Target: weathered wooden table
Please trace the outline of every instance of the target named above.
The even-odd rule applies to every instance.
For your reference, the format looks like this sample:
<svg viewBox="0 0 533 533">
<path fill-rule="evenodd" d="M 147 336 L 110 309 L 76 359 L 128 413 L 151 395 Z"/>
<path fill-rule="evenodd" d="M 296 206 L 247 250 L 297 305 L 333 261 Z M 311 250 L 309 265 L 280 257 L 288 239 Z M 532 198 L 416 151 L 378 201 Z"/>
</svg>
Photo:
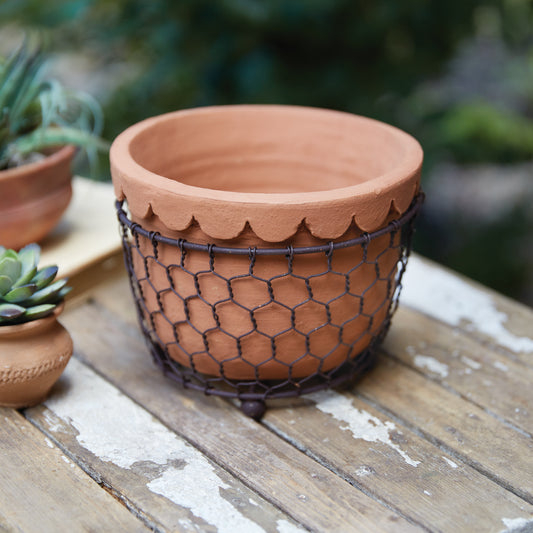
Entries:
<svg viewBox="0 0 533 533">
<path fill-rule="evenodd" d="M 90 298 L 69 306 L 62 319 L 74 338 L 76 353 L 46 404 L 23 411 L 0 409 L 0 530 L 31 532 L 126 531 L 216 531 L 232 533 L 318 531 L 344 532 L 413 531 L 478 532 L 533 531 L 533 311 L 415 256 L 410 260 L 402 301 L 375 368 L 349 390 L 324 391 L 297 400 L 272 403 L 260 424 L 244 416 L 233 402 L 178 388 L 153 365 L 136 323 L 135 313 L 124 273 L 116 267 L 108 280 L 92 278 Z"/>
</svg>

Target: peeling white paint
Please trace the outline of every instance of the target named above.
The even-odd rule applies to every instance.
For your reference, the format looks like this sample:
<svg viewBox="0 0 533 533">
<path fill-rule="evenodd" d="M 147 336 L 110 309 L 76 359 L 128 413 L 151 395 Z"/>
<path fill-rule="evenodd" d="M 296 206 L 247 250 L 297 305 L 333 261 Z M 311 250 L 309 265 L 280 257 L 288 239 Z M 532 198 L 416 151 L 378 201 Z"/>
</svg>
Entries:
<svg viewBox="0 0 533 533">
<path fill-rule="evenodd" d="M 365 477 L 370 475 L 373 473 L 372 469 L 366 466 L 361 466 L 363 467 L 359 467 L 355 472 L 355 474 L 359 477 Z"/>
<path fill-rule="evenodd" d="M 447 377 L 449 373 L 449 367 L 445 364 L 432 357 L 428 356 L 420 355 L 416 355 L 413 361 L 416 366 L 420 368 L 425 368 L 430 371 L 438 375 L 443 378 Z"/>
<path fill-rule="evenodd" d="M 197 529 L 191 521 L 187 519 L 179 519 L 178 522 L 183 530 L 188 531 L 197 531 Z"/>
<path fill-rule="evenodd" d="M 482 365 L 478 362 L 468 357 L 462 355 L 461 360 L 461 361 L 466 364 L 471 368 L 475 370 L 479 370 L 480 369 Z"/>
<path fill-rule="evenodd" d="M 125 469 L 134 468 L 136 463 L 150 462 L 163 467 L 160 475 L 146 485 L 150 490 L 189 510 L 196 516 L 217 528 L 220 533 L 262 533 L 263 529 L 240 513 L 231 503 L 222 497 L 221 491 L 230 487 L 218 477 L 209 461 L 197 450 L 179 438 L 151 415 L 96 374 L 73 359 L 68 366 L 65 373 L 70 385 L 64 393 L 55 395 L 46 400 L 45 405 L 59 418 L 70 423 L 78 432 L 77 439 L 79 444 L 103 460 Z"/>
<path fill-rule="evenodd" d="M 401 298 L 401 303 L 442 321 L 452 326 L 459 326 L 463 320 L 468 321 L 472 329 L 494 338 L 499 344 L 515 352 L 533 352 L 533 338 L 515 335 L 506 328 L 507 315 L 497 309 L 490 295 L 483 292 L 471 286 L 451 273 L 425 263 L 414 255 L 410 260 L 402 282 L 403 288 Z"/>
<path fill-rule="evenodd" d="M 276 522 L 276 526 L 278 533 L 302 533 L 306 531 L 306 530 L 286 520 L 280 519 Z"/>
<path fill-rule="evenodd" d="M 406 347 L 406 351 L 409 355 L 414 356 L 416 355 L 417 351 L 415 347 L 410 345 Z"/>
<path fill-rule="evenodd" d="M 494 368 L 504 372 L 508 372 L 509 369 L 508 366 L 503 363 L 499 361 L 495 361 L 493 364 Z"/>
<path fill-rule="evenodd" d="M 507 518 L 502 518 L 502 521 L 507 529 L 506 528 L 505 533 L 511 533 L 517 530 L 524 531 L 530 531 L 530 529 L 522 529 L 530 525 L 533 531 L 533 519 L 519 518 L 513 518 L 515 519 Z"/>
<path fill-rule="evenodd" d="M 212 466 L 202 457 L 200 460 L 191 457 L 189 450 L 183 455 L 187 456 L 187 464 L 182 468 L 169 467 L 157 478 L 146 485 L 153 492 L 161 495 L 181 506 L 189 509 L 196 516 L 217 527 L 219 533 L 251 532 L 256 533 L 265 532 L 262 528 L 242 515 L 237 509 L 221 496 L 220 489 L 231 488 L 223 483 L 213 470 Z"/>
<path fill-rule="evenodd" d="M 359 410 L 353 406 L 352 401 L 348 398 L 334 391 L 322 391 L 308 395 L 308 397 L 315 402 L 319 410 L 332 416 L 336 419 L 347 424 L 347 427 L 341 427 L 341 429 L 350 431 L 355 439 L 360 439 L 370 442 L 380 442 L 392 448 L 410 465 L 416 467 L 420 462 L 412 459 L 396 444 L 391 441 L 390 432 L 397 431 L 394 423 L 389 421 L 384 423 L 376 417 L 363 410 Z"/>
<path fill-rule="evenodd" d="M 454 469 L 458 468 L 458 465 L 454 462 L 448 458 L 444 456 L 442 456 L 443 460 L 452 468 Z"/>
</svg>

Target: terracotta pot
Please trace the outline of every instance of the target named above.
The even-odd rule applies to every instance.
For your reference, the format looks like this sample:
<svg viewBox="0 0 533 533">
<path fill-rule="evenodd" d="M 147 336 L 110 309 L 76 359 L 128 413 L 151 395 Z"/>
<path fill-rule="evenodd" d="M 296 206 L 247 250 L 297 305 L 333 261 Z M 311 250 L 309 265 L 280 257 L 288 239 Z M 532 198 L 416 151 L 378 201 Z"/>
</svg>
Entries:
<svg viewBox="0 0 533 533">
<path fill-rule="evenodd" d="M 29 243 L 41 241 L 57 224 L 69 203 L 72 195 L 70 163 L 76 148 L 70 146 L 66 146 L 53 153 L 41 161 L 6 170 L 0 171 L 0 244 L 8 248 L 18 249 Z"/>
<path fill-rule="evenodd" d="M 66 366 L 73 352 L 73 345 L 71 337 L 65 328 L 58 322 L 57 317 L 64 308 L 61 304 L 52 315 L 33 321 L 18 325 L 6 326 L 0 326 L 0 406 L 4 407 L 21 408 L 35 405 L 43 401 L 47 396 Z"/>
<path fill-rule="evenodd" d="M 379 229 L 406 211 L 418 191 L 422 158 L 421 146 L 410 136 L 394 127 L 363 117 L 328 110 L 283 106 L 229 106 L 185 110 L 145 120 L 121 133 L 111 148 L 111 170 L 117 198 L 126 201 L 134 223 L 170 238 L 224 246 L 268 248 L 308 246 L 349 239 Z M 251 270 L 249 256 L 216 255 L 213 270 L 208 253 L 191 251 L 181 258 L 177 247 L 161 244 L 155 250 L 150 239 L 140 240 L 132 259 L 142 297 L 144 318 L 153 330 L 152 337 L 177 361 L 201 373 L 237 379 L 273 379 L 304 376 L 334 368 L 362 351 L 377 334 L 389 310 L 399 253 L 397 241 L 392 248 L 389 234 L 372 241 L 366 251 L 350 249 L 336 251 L 329 266 L 325 253 L 296 256 L 289 272 L 285 256 L 257 257 Z"/>
</svg>

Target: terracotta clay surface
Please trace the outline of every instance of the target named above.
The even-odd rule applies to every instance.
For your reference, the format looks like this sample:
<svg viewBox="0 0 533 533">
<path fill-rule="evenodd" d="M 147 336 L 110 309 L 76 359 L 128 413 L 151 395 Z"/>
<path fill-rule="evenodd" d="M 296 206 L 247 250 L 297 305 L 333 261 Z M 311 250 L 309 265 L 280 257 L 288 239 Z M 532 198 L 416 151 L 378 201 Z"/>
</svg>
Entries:
<svg viewBox="0 0 533 533">
<path fill-rule="evenodd" d="M 72 195 L 70 163 L 76 148 L 68 146 L 57 151 L 41 161 L 6 170 L 0 171 L 0 244 L 8 248 L 18 249 L 31 242 L 39 242 L 56 226 L 69 203 Z"/>
<path fill-rule="evenodd" d="M 116 139 L 111 149 L 111 168 L 117 198 L 126 200 L 132 219 L 146 229 L 169 237 L 199 243 L 241 247 L 307 246 L 353 238 L 380 228 L 407 210 L 419 188 L 422 151 L 416 140 L 394 127 L 366 118 L 333 111 L 287 106 L 231 106 L 186 110 L 149 119 L 129 128 Z M 216 256 L 216 275 L 210 272 L 209 257 L 203 252 L 190 251 L 183 259 L 175 247 L 160 244 L 155 251 L 150 239 L 140 240 L 132 259 L 145 303 L 144 316 L 155 328 L 158 341 L 176 360 L 201 372 L 238 379 L 273 379 L 325 371 L 360 353 L 379 330 L 390 304 L 399 256 L 398 237 L 392 249 L 389 235 L 373 241 L 367 250 L 337 250 L 333 259 L 335 274 L 329 273 L 324 253 L 297 257 L 290 276 L 285 256 L 258 258 L 251 272 L 248 256 Z M 311 276 L 313 287 L 301 280 Z"/>
<path fill-rule="evenodd" d="M 28 407 L 42 402 L 47 396 L 66 366 L 73 352 L 73 345 L 71 337 L 65 328 L 57 321 L 57 317 L 62 310 L 62 306 L 57 308 L 54 314 L 44 318 L 19 325 L 0 327 L 0 406 L 17 408 Z"/>
</svg>

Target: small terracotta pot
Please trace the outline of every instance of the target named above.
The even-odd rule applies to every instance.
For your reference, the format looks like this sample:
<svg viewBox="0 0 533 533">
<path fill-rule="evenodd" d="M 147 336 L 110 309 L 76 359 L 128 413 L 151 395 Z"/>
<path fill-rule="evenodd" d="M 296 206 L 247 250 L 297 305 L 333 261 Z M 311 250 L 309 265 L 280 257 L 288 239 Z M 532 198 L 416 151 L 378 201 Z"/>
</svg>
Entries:
<svg viewBox="0 0 533 533">
<path fill-rule="evenodd" d="M 21 408 L 35 405 L 43 401 L 48 395 L 52 387 L 60 376 L 67 364 L 73 352 L 73 342 L 67 330 L 58 322 L 57 317 L 64 308 L 61 304 L 52 315 L 33 321 L 18 325 L 6 326 L 0 326 L 0 406 L 4 407 Z"/>
<path fill-rule="evenodd" d="M 393 127 L 364 117 L 334 111 L 288 106 L 226 106 L 181 111 L 149 119 L 130 127 L 117 138 L 111 148 L 111 170 L 117 198 L 126 201 L 133 221 L 145 228 L 171 238 L 229 247 L 302 247 L 347 240 L 381 228 L 407 210 L 419 188 L 422 151 L 416 139 Z M 248 256 L 216 255 L 216 274 L 212 273 L 206 252 L 189 251 L 183 261 L 174 247 L 160 243 L 155 254 L 150 238 L 139 242 L 139 252 L 131 257 L 142 295 L 144 319 L 152 325 L 157 342 L 178 362 L 199 372 L 236 379 L 276 379 L 305 376 L 334 368 L 362 351 L 378 333 L 388 312 L 399 254 L 398 246 L 390 249 L 390 235 L 373 240 L 366 251 L 336 250 L 330 270 L 324 253 L 295 257 L 292 276 L 287 276 L 287 260 L 282 256 L 257 258 L 251 274 Z"/>
<path fill-rule="evenodd" d="M 70 164 L 75 151 L 74 147 L 66 146 L 53 153 L 41 161 L 24 165 L 10 169 L 0 171 L 0 244 L 8 248 L 18 249 L 29 243 L 41 241 L 57 224 L 69 204 L 72 195 L 71 176 Z"/>
</svg>

